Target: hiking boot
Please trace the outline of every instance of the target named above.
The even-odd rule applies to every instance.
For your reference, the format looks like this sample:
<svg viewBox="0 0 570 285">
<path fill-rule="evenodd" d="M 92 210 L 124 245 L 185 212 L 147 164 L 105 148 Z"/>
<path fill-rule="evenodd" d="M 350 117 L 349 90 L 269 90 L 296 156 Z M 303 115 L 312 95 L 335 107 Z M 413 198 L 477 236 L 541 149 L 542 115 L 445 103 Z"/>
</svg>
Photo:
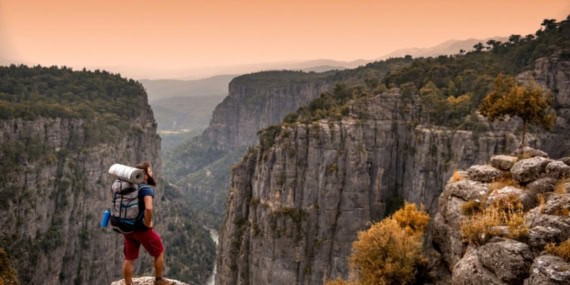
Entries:
<svg viewBox="0 0 570 285">
<path fill-rule="evenodd" d="M 154 282 L 154 285 L 174 285 L 177 283 L 173 281 L 163 277 L 158 277 L 160 278 L 156 278 Z"/>
</svg>

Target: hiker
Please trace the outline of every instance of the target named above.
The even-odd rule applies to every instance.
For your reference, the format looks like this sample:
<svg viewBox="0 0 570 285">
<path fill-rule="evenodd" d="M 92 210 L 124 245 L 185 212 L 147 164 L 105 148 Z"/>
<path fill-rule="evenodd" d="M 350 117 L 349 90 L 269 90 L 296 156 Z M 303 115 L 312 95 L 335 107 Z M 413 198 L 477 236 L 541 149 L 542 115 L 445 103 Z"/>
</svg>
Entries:
<svg viewBox="0 0 570 285">
<path fill-rule="evenodd" d="M 146 161 L 136 165 L 136 168 L 143 170 L 145 174 L 143 183 L 138 185 L 138 196 L 139 210 L 143 212 L 143 218 L 139 222 L 135 224 L 135 229 L 132 233 L 124 234 L 124 250 L 125 258 L 123 266 L 123 273 L 126 285 L 132 285 L 133 262 L 138 258 L 141 243 L 148 253 L 154 257 L 155 279 L 154 285 L 159 285 L 176 284 L 172 281 L 167 279 L 162 276 L 164 268 L 164 248 L 160 236 L 154 231 L 152 218 L 154 190 L 151 186 L 156 186 L 150 162 Z"/>
</svg>

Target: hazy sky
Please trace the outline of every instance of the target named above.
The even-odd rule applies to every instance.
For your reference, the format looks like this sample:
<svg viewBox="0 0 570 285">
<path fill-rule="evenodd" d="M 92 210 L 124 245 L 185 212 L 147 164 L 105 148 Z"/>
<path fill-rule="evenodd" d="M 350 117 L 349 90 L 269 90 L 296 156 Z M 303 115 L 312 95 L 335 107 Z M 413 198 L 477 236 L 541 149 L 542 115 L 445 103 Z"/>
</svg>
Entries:
<svg viewBox="0 0 570 285">
<path fill-rule="evenodd" d="M 133 77 L 150 76 L 166 77 L 176 71 L 206 67 L 265 62 L 318 59 L 325 58 L 338 60 L 373 59 L 400 48 L 432 46 L 451 39 L 483 38 L 534 33 L 544 18 L 564 19 L 570 12 L 570 0 L 398 0 L 394 1 L 378 0 L 223 0 L 0 0 L 0 64 L 10 62 L 49 65 L 66 65 L 78 68 L 104 67 Z"/>
</svg>

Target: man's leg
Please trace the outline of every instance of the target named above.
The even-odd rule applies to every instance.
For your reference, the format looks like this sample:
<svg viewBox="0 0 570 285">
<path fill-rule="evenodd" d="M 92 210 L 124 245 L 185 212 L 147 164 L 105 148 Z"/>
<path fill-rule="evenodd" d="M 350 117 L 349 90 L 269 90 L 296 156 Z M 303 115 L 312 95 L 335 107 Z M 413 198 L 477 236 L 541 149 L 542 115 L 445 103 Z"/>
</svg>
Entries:
<svg viewBox="0 0 570 285">
<path fill-rule="evenodd" d="M 125 281 L 126 285 L 131 285 L 132 283 L 133 263 L 138 257 L 140 247 L 140 243 L 132 235 L 124 235 L 124 251 L 125 259 L 123 265 L 123 274 Z"/>
<path fill-rule="evenodd" d="M 155 276 L 155 277 L 159 278 L 162 277 L 164 266 L 164 251 L 154 258 Z"/>
<path fill-rule="evenodd" d="M 132 285 L 132 280 L 133 264 L 133 260 L 129 260 L 125 259 L 123 265 L 123 275 L 125 280 L 125 284 L 130 285 Z"/>
</svg>

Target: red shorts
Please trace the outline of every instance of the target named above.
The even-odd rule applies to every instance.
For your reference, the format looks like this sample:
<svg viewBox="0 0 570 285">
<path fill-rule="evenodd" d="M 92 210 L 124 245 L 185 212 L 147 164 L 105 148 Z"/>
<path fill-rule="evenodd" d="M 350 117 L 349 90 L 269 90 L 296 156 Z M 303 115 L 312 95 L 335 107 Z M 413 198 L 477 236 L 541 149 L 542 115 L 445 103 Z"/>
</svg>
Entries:
<svg viewBox="0 0 570 285">
<path fill-rule="evenodd" d="M 127 234 L 124 235 L 124 252 L 126 260 L 134 260 L 138 258 L 141 243 L 145 249 L 151 256 L 156 257 L 160 255 L 164 250 L 164 248 L 160 237 L 153 229 L 149 229 L 149 230 Z"/>
</svg>

